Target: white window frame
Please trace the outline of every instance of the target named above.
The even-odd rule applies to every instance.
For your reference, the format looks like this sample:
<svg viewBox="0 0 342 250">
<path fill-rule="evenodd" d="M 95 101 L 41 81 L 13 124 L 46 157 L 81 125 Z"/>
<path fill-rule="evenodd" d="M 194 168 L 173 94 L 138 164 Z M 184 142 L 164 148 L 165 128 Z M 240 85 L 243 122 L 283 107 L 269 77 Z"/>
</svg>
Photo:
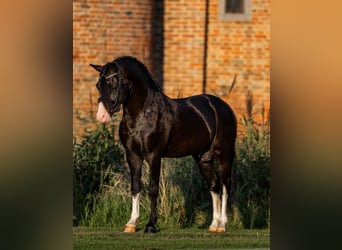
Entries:
<svg viewBox="0 0 342 250">
<path fill-rule="evenodd" d="M 244 1 L 244 9 L 243 13 L 227 13 L 225 12 L 226 6 L 226 0 L 219 0 L 219 19 L 225 21 L 250 21 L 251 19 L 251 5 L 250 1 L 252 0 L 241 0 Z"/>
</svg>

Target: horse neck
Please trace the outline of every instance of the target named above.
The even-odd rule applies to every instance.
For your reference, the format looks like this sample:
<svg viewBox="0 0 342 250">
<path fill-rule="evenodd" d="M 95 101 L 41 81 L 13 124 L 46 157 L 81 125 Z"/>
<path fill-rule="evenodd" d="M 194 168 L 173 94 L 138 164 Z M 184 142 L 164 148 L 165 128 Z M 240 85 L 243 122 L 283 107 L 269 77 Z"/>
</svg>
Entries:
<svg viewBox="0 0 342 250">
<path fill-rule="evenodd" d="M 126 114 L 132 117 L 136 116 L 148 106 L 153 105 L 153 101 L 154 102 L 156 97 L 160 95 L 164 95 L 160 92 L 155 90 L 154 88 L 139 81 L 132 81 L 133 85 L 132 91 L 127 101 L 123 106 L 124 110 L 124 114 Z"/>
<path fill-rule="evenodd" d="M 135 63 L 131 64 L 130 62 L 127 64 L 124 63 L 120 65 L 121 70 L 123 71 L 126 78 L 131 84 L 132 89 L 130 95 L 125 103 L 123 103 L 124 114 L 128 115 L 132 117 L 136 116 L 148 106 L 153 105 L 154 100 L 161 99 L 165 98 L 164 94 L 156 89 L 152 81 L 150 76 L 141 68 L 141 65 Z"/>
</svg>

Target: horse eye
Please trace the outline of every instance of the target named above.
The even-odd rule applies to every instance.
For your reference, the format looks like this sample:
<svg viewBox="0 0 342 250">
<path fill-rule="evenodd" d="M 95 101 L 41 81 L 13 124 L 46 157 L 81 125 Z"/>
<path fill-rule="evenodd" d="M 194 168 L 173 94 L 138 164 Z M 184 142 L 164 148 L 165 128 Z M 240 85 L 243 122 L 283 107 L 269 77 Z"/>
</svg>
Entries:
<svg viewBox="0 0 342 250">
<path fill-rule="evenodd" d="M 111 79 L 106 79 L 106 83 L 110 86 L 114 88 L 117 86 L 117 80 L 114 78 L 109 78 Z"/>
<path fill-rule="evenodd" d="M 111 79 L 107 79 L 106 82 L 110 87 L 114 87 L 115 83 L 116 82 L 109 80 Z"/>
</svg>

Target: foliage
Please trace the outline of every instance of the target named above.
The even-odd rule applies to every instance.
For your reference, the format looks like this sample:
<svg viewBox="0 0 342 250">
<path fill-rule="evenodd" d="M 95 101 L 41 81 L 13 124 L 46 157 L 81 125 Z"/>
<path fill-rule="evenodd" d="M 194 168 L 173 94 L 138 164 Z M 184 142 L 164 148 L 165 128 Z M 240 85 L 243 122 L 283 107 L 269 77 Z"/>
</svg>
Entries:
<svg viewBox="0 0 342 250">
<path fill-rule="evenodd" d="M 270 141 L 269 118 L 264 121 L 257 123 L 254 118 L 253 107 L 253 95 L 248 92 L 246 105 L 247 107 L 247 116 L 243 116 L 242 126 L 245 130 L 239 137 L 239 141 L 237 144 L 237 165 L 235 173 L 236 189 L 236 205 L 240 213 L 244 228 L 260 228 L 267 227 L 269 222 L 270 194 Z M 261 115 L 264 119 L 264 114 Z"/>
<path fill-rule="evenodd" d="M 105 125 L 99 125 L 95 131 L 92 131 L 86 135 L 80 144 L 74 142 L 73 153 L 73 191 L 74 223 L 79 224 L 82 219 L 86 216 L 86 208 L 94 205 L 95 198 L 104 186 L 109 184 L 112 179 L 112 175 L 113 171 L 120 172 L 124 172 L 123 166 L 123 150 L 119 143 L 112 139 L 115 132 L 115 126 L 109 127 Z"/>
<path fill-rule="evenodd" d="M 175 159 L 164 159 L 163 164 L 163 176 L 161 180 L 161 190 L 165 190 L 169 193 L 162 199 L 169 200 L 169 204 L 166 203 L 162 208 L 162 214 L 169 209 L 177 226 L 184 227 L 190 226 L 194 224 L 200 225 L 208 223 L 209 214 L 205 213 L 211 213 L 211 199 L 205 182 L 200 173 L 197 165 L 191 156 Z"/>
</svg>

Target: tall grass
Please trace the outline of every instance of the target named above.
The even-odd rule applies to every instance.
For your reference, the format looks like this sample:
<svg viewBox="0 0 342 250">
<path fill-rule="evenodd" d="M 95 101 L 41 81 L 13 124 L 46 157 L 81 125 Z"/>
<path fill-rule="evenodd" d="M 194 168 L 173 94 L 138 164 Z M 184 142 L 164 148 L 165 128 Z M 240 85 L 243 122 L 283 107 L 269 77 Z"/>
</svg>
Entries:
<svg viewBox="0 0 342 250">
<path fill-rule="evenodd" d="M 254 117 L 256 113 L 253 110 L 254 105 L 252 92 L 248 92 L 246 102 L 247 115 L 243 115 L 241 126 L 244 130 L 240 132 L 237 145 L 237 164 L 235 173 L 236 189 L 235 195 L 236 199 L 235 204 L 239 211 L 244 228 L 263 228 L 269 226 L 270 210 L 270 129 L 269 116 L 265 117 L 265 111 L 262 107 L 261 114 L 261 121 L 256 121 Z"/>
<path fill-rule="evenodd" d="M 113 227 L 122 226 L 128 221 L 131 211 L 130 176 L 128 167 L 125 160 L 123 147 L 117 139 L 117 126 L 100 125 L 94 130 L 85 135 L 79 144 L 74 143 L 74 225 L 79 225 L 95 227 Z M 243 129 L 239 134 L 236 145 L 237 151 L 237 159 L 234 174 L 235 191 L 233 203 L 233 212 L 230 216 L 230 226 L 237 228 L 260 228 L 269 226 L 269 194 L 270 172 L 269 121 L 256 122 L 253 109 L 253 97 L 250 92 L 247 97 L 246 108 L 247 112 L 240 124 Z M 175 159 L 163 159 L 160 181 L 158 210 L 159 210 L 158 224 L 179 227 L 186 227 L 190 226 L 207 227 L 210 223 L 212 212 L 211 199 L 205 183 L 194 160 L 190 157 Z M 142 180 L 142 192 L 140 206 L 140 222 L 146 223 L 149 217 L 150 205 L 147 193 L 149 169 L 144 161 Z M 138 227 L 145 226 L 138 223 Z"/>
<path fill-rule="evenodd" d="M 96 130 L 89 132 L 83 138 L 82 143 L 76 143 L 74 140 L 73 153 L 73 204 L 74 222 L 77 226 L 80 222 L 89 217 L 89 207 L 93 207 L 97 204 L 97 200 L 102 192 L 103 188 L 111 184 L 113 180 L 113 173 L 117 172 L 128 175 L 124 168 L 124 159 L 123 157 L 124 151 L 122 147 L 117 141 L 113 140 L 113 136 L 116 132 L 116 127 L 114 126 L 109 127 L 105 125 L 99 125 Z"/>
</svg>

